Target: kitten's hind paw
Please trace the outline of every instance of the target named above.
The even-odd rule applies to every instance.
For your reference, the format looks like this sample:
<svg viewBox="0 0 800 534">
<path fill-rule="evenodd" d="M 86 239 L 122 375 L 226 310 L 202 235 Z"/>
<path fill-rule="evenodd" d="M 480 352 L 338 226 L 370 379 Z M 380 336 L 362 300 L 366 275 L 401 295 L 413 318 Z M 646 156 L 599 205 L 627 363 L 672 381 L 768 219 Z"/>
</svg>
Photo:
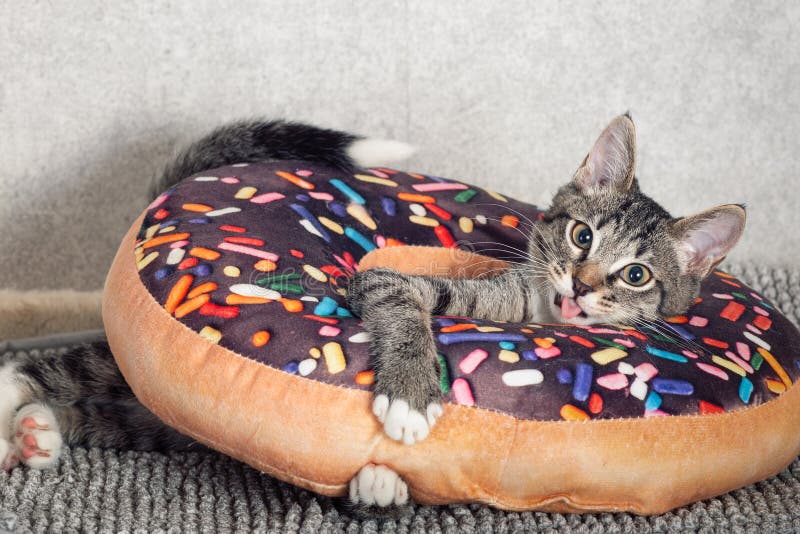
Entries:
<svg viewBox="0 0 800 534">
<path fill-rule="evenodd" d="M 57 463 L 61 452 L 62 438 L 53 412 L 45 405 L 32 403 L 24 406 L 16 413 L 13 426 L 15 432 L 14 440 L 20 461 L 30 467 L 40 469 L 51 467 Z"/>
<path fill-rule="evenodd" d="M 9 443 L 7 440 L 0 438 L 0 470 L 4 471 L 8 471 L 14 468 L 19 462 L 19 461 L 16 449 L 13 444 Z"/>
<path fill-rule="evenodd" d="M 385 466 L 370 464 L 361 469 L 357 475 L 350 481 L 349 496 L 351 504 L 383 507 L 404 505 L 408 503 L 409 495 L 407 486 L 397 473 Z"/>
<path fill-rule="evenodd" d="M 373 413 L 384 426 L 384 431 L 390 438 L 400 441 L 407 445 L 411 445 L 426 438 L 434 424 L 443 412 L 441 403 L 437 401 L 428 404 L 424 414 L 410 407 L 408 401 L 401 399 L 390 401 L 388 395 L 380 394 L 375 396 L 373 403 Z"/>
</svg>

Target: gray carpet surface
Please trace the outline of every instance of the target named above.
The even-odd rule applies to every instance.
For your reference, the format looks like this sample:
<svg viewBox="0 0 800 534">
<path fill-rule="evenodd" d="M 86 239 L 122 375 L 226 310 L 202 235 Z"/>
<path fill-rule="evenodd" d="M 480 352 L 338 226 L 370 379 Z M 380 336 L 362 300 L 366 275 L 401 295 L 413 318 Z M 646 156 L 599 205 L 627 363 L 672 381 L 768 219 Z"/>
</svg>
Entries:
<svg viewBox="0 0 800 534">
<path fill-rule="evenodd" d="M 353 519 L 333 501 L 276 480 L 222 455 L 210 453 L 160 454 L 109 450 L 74 448 L 66 451 L 58 468 L 47 472 L 18 468 L 9 473 L 0 473 L 0 534 L 7 532 L 387 532 L 406 533 L 517 532 L 800 532 L 800 457 L 777 476 L 719 497 L 687 506 L 662 515 L 645 517 L 621 513 L 582 514 L 513 513 L 499 511 L 483 505 L 419 506 L 405 519 L 381 521 Z M 727 269 L 760 290 L 797 324 L 800 317 L 800 269 L 772 269 L 749 266 L 731 266 Z M 30 339 L 19 345 L 6 345 L 6 350 L 45 351 L 61 349 L 51 345 L 75 341 L 75 337 L 43 339 L 38 349 Z"/>
</svg>

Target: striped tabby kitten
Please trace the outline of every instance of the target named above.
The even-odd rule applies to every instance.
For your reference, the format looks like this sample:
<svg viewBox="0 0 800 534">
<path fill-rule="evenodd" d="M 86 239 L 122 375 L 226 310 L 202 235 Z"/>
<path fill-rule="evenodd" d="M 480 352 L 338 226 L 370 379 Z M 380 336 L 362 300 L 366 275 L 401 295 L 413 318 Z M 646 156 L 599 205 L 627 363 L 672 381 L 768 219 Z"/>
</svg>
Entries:
<svg viewBox="0 0 800 534">
<path fill-rule="evenodd" d="M 634 175 L 635 159 L 634 128 L 629 116 L 618 117 L 606 128 L 570 182 L 558 191 L 549 210 L 533 224 L 525 261 L 494 277 L 474 280 L 456 280 L 404 275 L 383 268 L 359 273 L 351 280 L 347 300 L 352 310 L 362 318 L 373 339 L 371 350 L 376 377 L 373 411 L 389 437 L 410 444 L 425 438 L 442 412 L 435 345 L 430 325 L 431 315 L 456 315 L 500 321 L 553 321 L 589 324 L 600 322 L 637 322 L 684 312 L 698 293 L 700 282 L 736 243 L 744 227 L 744 209 L 736 205 L 721 206 L 691 217 L 676 219 L 640 191 Z M 165 425 L 138 403 L 114 363 L 107 344 L 101 343 L 75 349 L 62 356 L 22 357 L 11 354 L 0 360 L 0 463 L 6 470 L 21 462 L 34 468 L 55 465 L 62 443 L 147 450 L 175 450 L 198 445 Z M 240 123 L 220 129 L 193 145 L 170 166 L 158 182 L 154 195 L 196 172 L 233 163 L 281 159 L 300 159 L 323 162 L 350 172 L 356 167 L 391 163 L 410 154 L 409 147 L 400 143 L 360 139 L 348 134 L 280 121 Z M 407 485 L 387 466 L 367 465 L 350 482 L 350 501 L 360 510 L 398 513 L 408 501 Z"/>
</svg>

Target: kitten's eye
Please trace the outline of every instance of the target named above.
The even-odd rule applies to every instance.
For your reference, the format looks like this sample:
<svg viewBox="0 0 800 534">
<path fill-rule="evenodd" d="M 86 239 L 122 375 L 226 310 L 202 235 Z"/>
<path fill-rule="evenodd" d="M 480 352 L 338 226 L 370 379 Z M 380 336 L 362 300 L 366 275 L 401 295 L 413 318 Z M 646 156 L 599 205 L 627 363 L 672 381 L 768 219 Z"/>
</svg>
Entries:
<svg viewBox="0 0 800 534">
<path fill-rule="evenodd" d="M 571 237 L 574 244 L 580 248 L 586 250 L 590 248 L 591 246 L 593 236 L 592 231 L 587 224 L 578 221 L 573 228 L 571 233 Z"/>
<path fill-rule="evenodd" d="M 638 287 L 645 285 L 652 277 L 650 270 L 646 267 L 640 264 L 630 264 L 622 269 L 620 272 L 620 277 L 625 282 L 633 286 Z"/>
</svg>

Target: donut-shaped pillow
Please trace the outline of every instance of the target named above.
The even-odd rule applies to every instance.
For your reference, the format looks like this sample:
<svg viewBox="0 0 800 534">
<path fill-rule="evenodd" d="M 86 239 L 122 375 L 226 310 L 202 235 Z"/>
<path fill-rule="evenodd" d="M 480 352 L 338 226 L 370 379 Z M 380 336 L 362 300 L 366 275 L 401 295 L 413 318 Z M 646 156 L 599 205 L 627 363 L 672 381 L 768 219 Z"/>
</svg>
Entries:
<svg viewBox="0 0 800 534">
<path fill-rule="evenodd" d="M 371 411 L 369 344 L 361 322 L 343 306 L 347 278 L 361 267 L 386 266 L 412 273 L 451 276 L 486 276 L 505 266 L 502 249 L 524 249 L 526 220 L 538 217 L 536 207 L 460 182 L 381 168 L 348 175 L 328 167 L 293 160 L 217 168 L 189 178 L 153 201 L 124 238 L 107 280 L 103 315 L 109 341 L 120 367 L 139 399 L 164 421 L 204 443 L 283 480 L 326 495 L 345 495 L 349 480 L 367 463 L 388 465 L 405 479 L 414 498 L 421 503 L 480 502 L 511 510 L 660 512 L 737 488 L 777 473 L 800 453 L 800 389 L 792 386 L 800 374 L 800 333 L 769 301 L 727 273 L 713 272 L 691 310 L 648 331 L 625 325 L 578 326 L 498 323 L 455 317 L 436 317 L 433 324 L 440 355 L 444 414 L 427 439 L 410 447 L 387 438 Z"/>
</svg>

